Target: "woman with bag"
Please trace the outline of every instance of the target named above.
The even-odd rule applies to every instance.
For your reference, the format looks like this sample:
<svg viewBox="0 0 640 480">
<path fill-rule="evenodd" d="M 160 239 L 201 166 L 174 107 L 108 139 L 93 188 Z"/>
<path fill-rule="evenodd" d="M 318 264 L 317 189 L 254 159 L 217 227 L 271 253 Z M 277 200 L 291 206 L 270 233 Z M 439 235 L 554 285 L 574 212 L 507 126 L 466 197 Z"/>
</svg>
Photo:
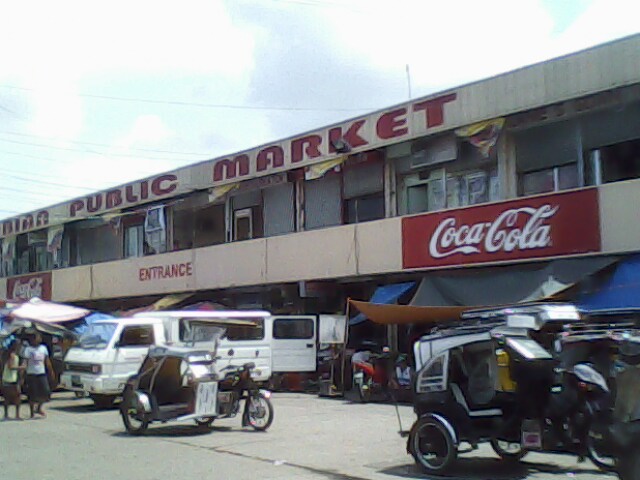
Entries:
<svg viewBox="0 0 640 480">
<path fill-rule="evenodd" d="M 8 347 L 6 352 L 3 356 L 2 385 L 2 392 L 4 399 L 4 420 L 9 420 L 9 406 L 14 404 L 16 411 L 15 420 L 22 420 L 20 416 L 21 395 L 20 384 L 20 374 L 23 369 L 20 365 L 20 359 L 19 355 L 20 341 L 14 340 Z"/>
<path fill-rule="evenodd" d="M 42 407 L 50 398 L 50 388 L 48 375 L 53 375 L 53 370 L 46 345 L 42 344 L 42 336 L 36 331 L 29 339 L 30 345 L 25 348 L 23 352 L 23 356 L 26 360 L 26 373 L 27 395 L 30 407 L 31 419 L 37 414 L 44 418 L 47 417 Z"/>
</svg>

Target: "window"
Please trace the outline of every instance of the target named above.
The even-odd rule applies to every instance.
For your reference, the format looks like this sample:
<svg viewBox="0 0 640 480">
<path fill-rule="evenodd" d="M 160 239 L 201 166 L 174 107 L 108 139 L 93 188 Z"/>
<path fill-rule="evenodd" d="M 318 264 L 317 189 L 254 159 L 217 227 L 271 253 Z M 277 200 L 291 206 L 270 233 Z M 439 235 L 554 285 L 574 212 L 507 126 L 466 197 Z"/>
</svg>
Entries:
<svg viewBox="0 0 640 480">
<path fill-rule="evenodd" d="M 234 211 L 234 240 L 245 240 L 253 238 L 253 217 L 251 208 L 242 209 Z"/>
<path fill-rule="evenodd" d="M 233 325 L 227 327 L 226 338 L 231 341 L 239 341 L 260 340 L 264 338 L 264 322 L 261 320 L 257 320 L 257 326 L 241 326 Z"/>
<path fill-rule="evenodd" d="M 497 174 L 497 169 L 487 170 L 476 170 L 464 172 L 448 172 L 444 169 L 439 169 L 419 173 L 404 178 L 406 189 L 407 214 L 429 211 L 435 211 L 447 208 L 455 208 L 498 200 L 499 196 L 499 186 Z"/>
<path fill-rule="evenodd" d="M 348 224 L 369 221 L 385 218 L 384 183 L 384 165 L 381 156 L 376 150 L 365 156 L 358 156 L 347 161 L 344 168 L 342 189 L 343 207 L 343 221 Z"/>
<path fill-rule="evenodd" d="M 521 175 L 521 194 L 525 196 L 569 189 L 579 187 L 579 182 L 577 164 L 571 164 L 525 173 Z"/>
<path fill-rule="evenodd" d="M 591 184 L 607 183 L 632 179 L 636 178 L 640 178 L 640 139 L 637 139 L 595 149 L 590 151 L 588 155 L 590 161 L 587 167 L 587 175 Z"/>
<path fill-rule="evenodd" d="M 262 190 L 254 188 L 235 195 L 230 199 L 231 215 L 232 222 L 230 235 L 232 240 L 237 241 L 263 237 L 263 205 Z"/>
<path fill-rule="evenodd" d="M 142 224 L 126 227 L 124 231 L 124 254 L 125 258 L 135 257 L 139 257 L 143 255 L 144 241 L 143 225 Z"/>
<path fill-rule="evenodd" d="M 150 207 L 147 211 L 144 226 L 145 239 L 149 249 L 150 254 L 164 253 L 166 250 L 166 234 L 165 213 L 163 205 L 156 207 Z"/>
<path fill-rule="evenodd" d="M 311 339 L 314 335 L 314 322 L 312 319 L 304 318 L 289 318 L 285 319 L 282 318 L 274 320 L 273 326 L 273 339 Z"/>
<path fill-rule="evenodd" d="M 350 199 L 345 200 L 345 223 L 349 224 L 353 223 L 364 222 L 384 218 L 385 214 L 385 208 L 384 195 L 382 194 Z"/>
<path fill-rule="evenodd" d="M 141 326 L 128 326 L 124 328 L 120 338 L 119 345 L 121 347 L 150 346 L 154 344 L 154 339 L 153 326 L 149 325 L 143 325 Z"/>
</svg>

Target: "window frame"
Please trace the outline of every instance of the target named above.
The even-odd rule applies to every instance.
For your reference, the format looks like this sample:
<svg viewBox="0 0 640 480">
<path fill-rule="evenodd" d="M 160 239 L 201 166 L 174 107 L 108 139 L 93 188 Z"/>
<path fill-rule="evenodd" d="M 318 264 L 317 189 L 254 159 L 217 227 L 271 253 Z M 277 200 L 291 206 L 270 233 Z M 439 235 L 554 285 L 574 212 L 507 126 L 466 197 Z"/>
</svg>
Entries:
<svg viewBox="0 0 640 480">
<path fill-rule="evenodd" d="M 314 338 L 315 334 L 315 323 L 312 318 L 300 317 L 281 317 L 273 319 L 272 331 L 272 335 L 274 340 L 310 340 Z M 311 324 L 311 333 L 300 336 L 285 335 L 278 333 L 278 324 L 291 324 L 294 322 L 302 322 L 308 325 Z"/>
</svg>

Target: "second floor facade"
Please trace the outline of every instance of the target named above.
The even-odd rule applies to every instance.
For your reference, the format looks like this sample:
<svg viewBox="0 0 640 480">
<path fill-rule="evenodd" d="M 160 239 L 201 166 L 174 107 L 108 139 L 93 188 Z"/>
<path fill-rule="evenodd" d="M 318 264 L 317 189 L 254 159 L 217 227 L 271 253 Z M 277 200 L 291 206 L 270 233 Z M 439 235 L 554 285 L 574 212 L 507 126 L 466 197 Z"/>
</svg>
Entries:
<svg viewBox="0 0 640 480">
<path fill-rule="evenodd" d="M 635 72 L 617 79 L 603 74 L 604 64 L 590 72 L 594 84 L 588 87 L 587 71 L 581 81 L 564 79 L 561 72 L 582 61 L 585 65 L 640 46 L 640 35 L 614 44 L 535 66 L 413 102 L 410 107 L 393 108 L 365 119 L 356 119 L 324 130 L 325 136 L 309 134 L 254 151 L 256 155 L 242 154 L 173 172 L 68 202 L 64 219 L 59 220 L 48 209 L 5 221 L 2 225 L 0 276 L 4 277 L 118 261 L 272 237 L 293 236 L 311 231 L 321 238 L 323 229 L 454 209 L 625 181 L 640 178 L 640 76 Z M 519 86 L 530 84 L 531 91 L 539 87 L 534 82 L 548 83 L 551 79 L 568 84 L 551 86 L 538 95 Z M 410 111 L 426 114 L 422 131 L 408 120 Z M 499 101 L 500 87 L 512 84 L 511 101 Z M 456 102 L 468 101 L 470 108 L 457 113 Z M 322 139 L 329 145 L 320 155 Z M 367 134 L 374 135 L 378 142 L 368 141 Z M 447 114 L 456 120 L 447 123 Z"/>
</svg>

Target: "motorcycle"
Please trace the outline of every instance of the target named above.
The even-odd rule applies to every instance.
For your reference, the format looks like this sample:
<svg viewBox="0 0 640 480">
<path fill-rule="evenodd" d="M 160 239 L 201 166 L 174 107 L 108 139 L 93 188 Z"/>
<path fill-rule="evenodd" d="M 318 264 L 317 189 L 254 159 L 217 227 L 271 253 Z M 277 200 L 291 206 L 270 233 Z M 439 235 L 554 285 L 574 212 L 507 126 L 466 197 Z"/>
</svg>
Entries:
<svg viewBox="0 0 640 480">
<path fill-rule="evenodd" d="M 258 387 L 251 374 L 256 365 L 252 362 L 238 367 L 230 365 L 220 370 L 226 373 L 220 384 L 220 390 L 217 395 L 220 405 L 218 412 L 218 418 L 227 418 L 234 417 L 239 413 L 241 400 L 245 401 L 242 417 L 242 426 L 249 426 L 259 431 L 266 431 L 272 423 L 274 416 L 273 406 L 270 400 L 271 392 Z"/>
<path fill-rule="evenodd" d="M 155 346 L 150 348 L 137 374 L 128 379 L 124 391 L 120 411 L 125 428 L 128 433 L 137 435 L 145 432 L 152 422 L 193 421 L 201 428 L 209 428 L 216 418 L 234 417 L 239 413 L 241 400 L 245 400 L 243 412 L 243 426 L 249 425 L 256 430 L 265 431 L 273 422 L 273 407 L 270 401 L 271 392 L 258 388 L 251 375 L 256 366 L 252 362 L 241 366 L 228 366 L 218 372 L 216 365 L 219 340 L 224 335 L 227 325 L 253 326 L 250 322 L 222 318 L 218 315 L 208 318 L 204 312 L 199 318 L 188 319 L 187 324 L 191 338 L 181 346 Z M 213 350 L 193 347 L 198 340 L 213 346 Z"/>
<path fill-rule="evenodd" d="M 466 313 L 461 319 L 434 329 L 415 344 L 418 371 L 415 383 L 414 409 L 418 417 L 408 434 L 407 450 L 424 470 L 431 474 L 444 474 L 455 462 L 460 444 L 467 441 L 475 450 L 480 442 L 488 442 L 499 456 L 506 460 L 519 460 L 531 450 L 577 455 L 580 460 L 588 457 L 602 470 L 615 472 L 624 480 L 640 480 L 640 429 L 638 392 L 628 395 L 627 417 L 615 414 L 622 387 L 637 385 L 640 378 L 640 368 L 625 382 L 618 381 L 616 392 L 612 387 L 616 383 L 609 375 L 610 356 L 611 340 L 618 334 L 615 325 L 585 325 L 574 328 L 567 324 L 580 323 L 578 313 L 570 305 L 541 304 Z M 563 342 L 580 346 L 568 357 L 553 355 L 548 347 L 558 339 L 559 331 Z M 631 328 L 624 334 L 640 343 L 640 332 Z M 557 367 L 564 357 L 565 366 Z"/>
<path fill-rule="evenodd" d="M 353 386 L 357 391 L 361 402 L 366 403 L 370 401 L 374 395 L 381 393 L 386 395 L 388 383 L 388 375 L 385 363 L 388 357 L 386 353 L 380 354 L 370 354 L 368 362 L 364 361 L 357 361 L 353 362 Z"/>
</svg>

